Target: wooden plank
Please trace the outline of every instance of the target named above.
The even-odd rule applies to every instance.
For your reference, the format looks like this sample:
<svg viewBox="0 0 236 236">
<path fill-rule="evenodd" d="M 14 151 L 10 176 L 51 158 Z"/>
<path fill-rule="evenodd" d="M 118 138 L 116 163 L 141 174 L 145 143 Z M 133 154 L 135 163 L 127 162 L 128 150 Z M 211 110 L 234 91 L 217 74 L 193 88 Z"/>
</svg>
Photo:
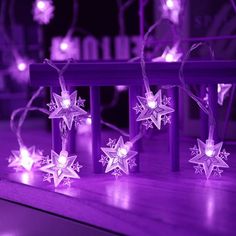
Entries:
<svg viewBox="0 0 236 236">
<path fill-rule="evenodd" d="M 100 88 L 95 86 L 91 86 L 90 89 L 91 112 L 92 124 L 92 156 L 94 172 L 97 173 L 103 173 L 102 166 L 100 162 L 99 164 L 99 160 L 101 156 L 101 149 L 100 151 L 101 145 L 101 116 L 100 111 L 101 113 L 100 100 Z"/>
<path fill-rule="evenodd" d="M 179 90 L 176 86 L 175 88 L 171 88 L 169 92 L 171 97 L 172 97 L 172 107 L 175 111 L 172 113 L 171 114 L 171 122 L 169 136 L 170 153 L 171 161 L 171 167 L 172 171 L 179 171 L 180 166 L 179 147 L 179 104 L 178 99 L 179 101 Z"/>
<path fill-rule="evenodd" d="M 65 79 L 68 86 L 106 86 L 125 85 L 129 86 L 134 85 L 143 85 L 141 69 L 140 63 L 114 62 L 81 62 L 69 65 L 68 69 L 65 73 Z M 186 83 L 193 84 L 206 84 L 229 83 L 236 83 L 236 61 L 199 61 L 197 62 L 186 62 L 184 69 L 184 72 Z M 151 85 L 162 85 L 167 84 L 176 85 L 180 84 L 178 76 L 180 65 L 179 61 L 174 63 L 146 63 L 147 72 Z M 58 84 L 58 79 L 56 71 L 47 64 L 32 64 L 30 67 L 30 72 L 31 84 L 35 86 L 54 86 Z M 56 64 L 60 69 L 65 63 L 56 63 Z"/>
<path fill-rule="evenodd" d="M 130 140 L 136 136 L 139 132 L 140 131 L 139 126 L 140 128 L 141 123 L 136 121 L 137 117 L 137 115 L 133 108 L 136 105 L 137 101 L 137 96 L 140 95 L 141 95 L 142 87 L 138 86 L 131 86 L 129 89 L 129 128 Z M 137 166 L 133 167 L 131 171 L 134 172 L 139 172 L 140 161 L 139 160 L 139 154 L 137 154 L 136 158 L 136 162 Z M 133 150 L 137 151 L 138 153 L 140 150 L 141 141 L 140 139 L 137 143 L 133 145 Z"/>
</svg>

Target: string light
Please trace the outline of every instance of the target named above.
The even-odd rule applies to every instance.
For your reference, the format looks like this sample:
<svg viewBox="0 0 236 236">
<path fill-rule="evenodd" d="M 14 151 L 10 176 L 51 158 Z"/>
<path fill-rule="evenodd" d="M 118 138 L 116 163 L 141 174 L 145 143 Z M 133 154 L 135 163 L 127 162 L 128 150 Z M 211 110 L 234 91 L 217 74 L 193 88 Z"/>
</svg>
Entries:
<svg viewBox="0 0 236 236">
<path fill-rule="evenodd" d="M 121 173 L 129 174 L 130 163 L 132 163 L 132 167 L 136 165 L 135 162 L 134 158 L 137 154 L 137 152 L 131 150 L 133 144 L 132 142 L 128 142 L 124 143 L 123 137 L 121 135 L 117 142 L 115 140 L 109 139 L 109 140 L 108 144 L 109 148 L 105 147 L 102 147 L 101 149 L 105 155 L 106 156 L 102 155 L 100 161 L 104 167 L 106 165 L 105 173 L 107 173 L 113 171 L 112 174 L 113 175 L 117 178 L 123 174 Z"/>
<path fill-rule="evenodd" d="M 163 120 L 164 124 L 170 123 L 170 118 L 168 117 L 167 119 L 167 115 L 173 112 L 175 110 L 168 106 L 170 102 L 169 98 L 162 99 L 161 89 L 154 96 L 152 92 L 146 93 L 144 98 L 139 96 L 137 98 L 139 102 L 139 104 L 138 102 L 134 108 L 133 108 L 139 116 L 137 117 L 137 121 L 142 121 L 144 126 L 146 126 L 146 129 L 153 128 L 152 124 L 153 124 L 159 129 L 161 129 L 161 123 Z"/>
<path fill-rule="evenodd" d="M 75 91 L 71 94 L 68 93 L 68 91 L 63 91 L 60 96 L 54 93 L 53 94 L 54 101 L 51 101 L 51 104 L 55 102 L 56 105 L 55 108 L 51 107 L 50 110 L 52 111 L 50 115 L 49 116 L 50 119 L 54 119 L 61 118 L 63 119 L 68 129 L 71 130 L 73 123 L 74 122 L 76 117 L 78 117 L 76 118 L 82 117 L 88 113 L 79 106 L 82 105 L 77 103 L 77 91 Z"/>
<path fill-rule="evenodd" d="M 162 11 L 163 17 L 168 19 L 174 23 L 174 24 L 178 24 L 179 22 L 179 18 L 181 10 L 181 0 L 162 0 Z"/>
<path fill-rule="evenodd" d="M 214 140 L 212 139 L 207 139 L 205 143 L 198 139 L 197 140 L 198 146 L 199 147 L 195 146 L 192 148 L 190 148 L 191 154 L 193 156 L 189 161 L 190 163 L 197 164 L 197 166 L 194 166 L 195 170 L 195 173 L 200 174 L 204 171 L 205 175 L 207 179 L 211 176 L 212 172 L 215 175 L 221 176 L 221 173 L 224 171 L 218 168 L 226 168 L 230 167 L 226 163 L 225 161 L 230 154 L 225 151 L 225 150 L 221 151 L 223 143 L 223 142 L 217 143 L 219 144 L 214 144 Z"/>
<path fill-rule="evenodd" d="M 171 48 L 167 47 L 164 51 L 163 54 L 159 57 L 154 58 L 153 57 L 152 62 L 176 62 L 180 61 L 181 57 L 182 57 L 182 53 L 179 53 L 178 50 L 178 44 L 176 44 Z"/>
<path fill-rule="evenodd" d="M 69 58 L 73 58 L 77 60 L 80 58 L 79 53 L 79 43 L 78 38 L 73 38 L 69 36 L 64 36 L 66 37 L 55 37 L 52 39 L 51 54 L 51 59 L 54 60 L 66 60 Z"/>
<path fill-rule="evenodd" d="M 52 0 L 36 0 L 33 5 L 33 16 L 34 20 L 40 24 L 48 24 L 50 22 L 54 15 L 54 8 Z"/>
<path fill-rule="evenodd" d="M 18 56 L 16 60 L 12 62 L 12 63 L 9 69 L 9 72 L 13 79 L 14 79 L 19 83 L 28 83 L 29 81 L 29 64 L 33 63 L 32 62 L 31 60 L 24 58 Z"/>
<path fill-rule="evenodd" d="M 82 166 L 77 162 L 75 162 L 77 158 L 76 154 L 73 156 L 69 156 L 67 151 L 63 150 L 61 151 L 59 155 L 54 151 L 52 149 L 51 153 L 51 157 L 48 164 L 45 165 L 40 168 L 41 171 L 47 173 L 44 177 L 44 181 L 47 181 L 51 183 L 51 182 L 53 178 L 54 186 L 58 187 L 60 183 L 64 180 L 64 185 L 66 185 L 70 186 L 71 182 L 71 178 L 74 179 L 78 179 L 81 177 L 77 174 L 79 173 Z"/>
<path fill-rule="evenodd" d="M 9 163 L 8 167 L 12 167 L 16 170 L 18 171 L 18 170 L 22 171 L 23 170 L 31 171 L 32 168 L 38 166 L 42 158 L 42 153 L 39 153 L 41 152 L 35 150 L 35 146 L 28 148 L 24 146 L 23 146 L 18 150 L 13 150 L 12 153 L 12 157 L 11 155 L 8 161 Z"/>
</svg>

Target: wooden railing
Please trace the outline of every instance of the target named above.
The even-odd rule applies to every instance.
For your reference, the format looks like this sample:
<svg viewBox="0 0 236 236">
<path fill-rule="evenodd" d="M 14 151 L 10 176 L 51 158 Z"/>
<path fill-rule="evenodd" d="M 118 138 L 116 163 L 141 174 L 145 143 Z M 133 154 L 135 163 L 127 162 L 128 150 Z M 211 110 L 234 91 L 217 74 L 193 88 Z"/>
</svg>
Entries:
<svg viewBox="0 0 236 236">
<path fill-rule="evenodd" d="M 101 117 L 100 113 L 101 109 L 100 98 L 100 86 L 111 86 L 124 85 L 129 87 L 129 131 L 131 139 L 138 133 L 140 124 L 135 121 L 137 117 L 133 108 L 137 101 L 136 96 L 141 95 L 143 83 L 140 63 L 112 62 L 82 62 L 70 64 L 64 75 L 67 86 L 71 87 L 78 86 L 90 86 L 90 94 L 92 125 L 92 154 L 94 170 L 95 173 L 102 173 L 102 168 L 99 161 L 101 153 L 100 149 L 101 145 Z M 199 61 L 197 62 L 186 62 L 184 69 L 184 77 L 187 84 L 207 85 L 209 89 L 209 104 L 216 115 L 217 107 L 217 83 L 236 83 L 236 61 Z M 146 63 L 147 73 L 150 81 L 150 85 L 180 85 L 179 74 L 180 63 Z M 171 121 L 169 139 L 172 171 L 179 171 L 179 124 L 178 87 L 170 88 L 170 93 L 172 97 L 172 106 L 176 111 L 171 114 L 172 118 Z M 50 87 L 52 92 L 60 93 L 60 90 L 56 71 L 46 64 L 31 64 L 30 71 L 31 84 L 34 86 L 41 86 Z M 59 131 L 58 120 L 53 120 L 52 129 L 52 142 L 54 150 L 59 151 L 61 142 Z M 137 158 L 137 166 L 136 171 L 139 171 L 139 158 Z M 55 64 L 60 68 L 63 67 L 64 63 Z M 133 148 L 138 149 L 139 144 Z M 72 149 L 75 144 L 71 144 Z"/>
</svg>

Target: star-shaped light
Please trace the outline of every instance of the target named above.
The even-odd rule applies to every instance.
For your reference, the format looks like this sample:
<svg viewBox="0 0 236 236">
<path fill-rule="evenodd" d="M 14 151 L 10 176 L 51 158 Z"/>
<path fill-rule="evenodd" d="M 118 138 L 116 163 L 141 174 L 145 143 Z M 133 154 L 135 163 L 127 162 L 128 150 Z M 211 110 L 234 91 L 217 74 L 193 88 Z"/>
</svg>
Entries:
<svg viewBox="0 0 236 236">
<path fill-rule="evenodd" d="M 219 144 L 214 144 L 214 141 L 212 140 L 206 140 L 206 143 L 202 142 L 201 140 L 197 139 L 198 145 L 198 152 L 199 153 L 195 152 L 196 154 L 194 157 L 189 160 L 189 162 L 200 165 L 203 167 L 207 180 L 211 175 L 215 167 L 216 168 L 222 167 L 223 168 L 227 168 L 229 167 L 222 158 L 221 155 L 221 150 L 223 143 L 223 142 L 217 143 Z M 194 167 L 197 172 L 199 169 L 198 167 L 198 170 Z"/>
<path fill-rule="evenodd" d="M 166 47 L 166 48 L 163 53 L 160 57 L 153 58 L 152 61 L 153 62 L 176 62 L 180 61 L 181 57 L 182 57 L 182 53 L 179 53 L 178 50 L 178 44 L 176 43 L 172 48 Z"/>
<path fill-rule="evenodd" d="M 38 166 L 43 157 L 41 156 L 39 152 L 35 150 L 35 146 L 33 146 L 29 148 L 25 147 L 20 147 L 20 149 L 18 150 L 13 150 L 12 152 L 13 156 L 10 157 L 8 166 L 11 167 L 15 168 L 17 170 L 24 170 L 31 171 L 32 168 Z"/>
<path fill-rule="evenodd" d="M 117 142 L 113 147 L 103 147 L 100 149 L 104 152 L 105 156 L 102 155 L 102 157 L 100 161 L 102 164 L 107 164 L 105 171 L 105 173 L 107 173 L 113 170 L 113 171 L 117 172 L 118 169 L 126 174 L 129 174 L 129 166 L 130 160 L 134 158 L 135 154 L 136 156 L 138 152 L 130 150 L 132 144 L 129 142 L 124 143 L 123 137 L 120 137 Z M 133 164 L 133 161 L 130 163 Z"/>
<path fill-rule="evenodd" d="M 232 84 L 218 84 L 217 90 L 218 92 L 218 103 L 219 105 L 223 105 L 224 100 L 229 91 L 232 86 Z"/>
<path fill-rule="evenodd" d="M 170 118 L 167 118 L 167 116 L 163 121 L 163 116 L 164 117 L 168 114 L 174 112 L 174 109 L 163 104 L 161 92 L 161 90 L 159 90 L 154 96 L 151 91 L 150 93 L 145 93 L 146 97 L 142 97 L 138 96 L 137 98 L 141 106 L 140 114 L 139 115 L 137 119 L 137 121 L 145 121 L 144 125 L 148 128 L 152 128 L 152 124 L 149 122 L 151 122 L 159 129 L 161 128 L 161 124 L 162 120 L 164 123 L 170 122 Z"/>
<path fill-rule="evenodd" d="M 54 8 L 52 0 L 36 0 L 33 6 L 33 16 L 34 20 L 40 24 L 48 24 L 53 17 L 54 15 Z"/>
<path fill-rule="evenodd" d="M 52 175 L 52 177 L 54 181 L 54 186 L 57 187 L 61 182 L 65 178 L 73 178 L 77 179 L 81 177 L 77 174 L 82 166 L 77 169 L 74 167 L 75 163 L 74 163 L 77 157 L 76 155 L 72 156 L 68 156 L 68 152 L 66 151 L 61 151 L 59 155 L 54 151 L 52 149 L 51 154 L 51 161 L 50 163 L 46 165 L 41 167 L 40 170 L 49 174 L 49 176 Z M 50 177 L 47 177 L 48 178 L 43 178 L 47 181 L 51 180 L 50 179 Z"/>
<path fill-rule="evenodd" d="M 181 0 L 162 0 L 163 17 L 168 19 L 174 23 L 177 24 L 179 23 L 179 17 L 181 10 Z"/>
<path fill-rule="evenodd" d="M 62 92 L 62 95 L 60 96 L 54 93 L 53 92 L 53 97 L 55 101 L 56 105 L 56 106 L 55 110 L 51 113 L 49 117 L 50 119 L 61 118 L 63 119 L 65 123 L 69 130 L 71 130 L 73 122 L 75 117 L 83 116 L 88 113 L 87 112 L 80 108 L 78 104 L 77 103 L 77 91 L 74 91 L 70 96 L 68 92 Z"/>
</svg>

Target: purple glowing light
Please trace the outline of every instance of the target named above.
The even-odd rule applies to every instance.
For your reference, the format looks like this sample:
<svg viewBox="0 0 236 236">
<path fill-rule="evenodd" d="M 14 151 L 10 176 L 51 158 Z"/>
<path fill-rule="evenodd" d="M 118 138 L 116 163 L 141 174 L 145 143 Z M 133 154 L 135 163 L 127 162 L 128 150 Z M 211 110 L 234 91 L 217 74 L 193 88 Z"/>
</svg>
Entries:
<svg viewBox="0 0 236 236">
<path fill-rule="evenodd" d="M 51 0 L 36 0 L 33 6 L 33 16 L 34 20 L 40 24 L 48 24 L 53 17 L 54 12 L 54 8 L 53 3 Z"/>
<path fill-rule="evenodd" d="M 58 154 L 54 151 L 52 149 L 51 154 L 51 158 L 50 163 L 46 165 L 41 167 L 40 170 L 48 174 L 44 177 L 44 181 L 48 181 L 50 183 L 53 178 L 54 184 L 56 188 L 63 180 L 66 185 L 70 186 L 70 180 L 71 178 L 75 179 L 79 179 L 80 178 L 77 172 L 80 172 L 80 168 L 82 168 L 82 166 L 77 162 L 75 162 L 77 158 L 76 154 L 73 156 L 69 156 L 67 151 L 63 150 Z"/>
<path fill-rule="evenodd" d="M 111 147 L 102 147 L 101 149 L 105 155 L 106 156 L 102 155 L 101 159 L 98 161 L 102 163 L 103 166 L 107 165 L 106 166 L 105 173 L 107 173 L 113 171 L 112 173 L 116 178 L 122 175 L 122 172 L 128 175 L 129 173 L 130 164 L 134 158 L 137 154 L 137 152 L 131 150 L 132 146 L 132 142 L 128 142 L 124 143 L 124 141 L 122 137 L 121 136 L 115 144 L 115 140 L 109 139 L 109 141 L 107 145 Z"/>
<path fill-rule="evenodd" d="M 119 85 L 120 86 L 116 86 L 116 90 L 119 92 L 123 92 L 127 90 L 127 86 Z"/>
<path fill-rule="evenodd" d="M 24 170 L 31 171 L 34 166 L 36 167 L 42 159 L 42 156 L 40 152 L 35 150 L 35 147 L 33 146 L 29 148 L 24 147 L 26 146 L 21 146 L 19 150 L 12 151 L 13 156 L 10 157 L 8 166 L 11 167 L 15 168 L 17 170 Z"/>
<path fill-rule="evenodd" d="M 20 62 L 18 63 L 17 64 L 17 69 L 22 72 L 23 70 L 24 72 L 27 68 L 27 66 L 25 62 Z"/>
<path fill-rule="evenodd" d="M 44 11 L 46 7 L 46 5 L 44 1 L 40 0 L 41 1 L 37 1 L 36 6 L 40 11 Z"/>
<path fill-rule="evenodd" d="M 214 175 L 216 175 L 221 176 L 222 170 L 218 168 L 227 168 L 229 167 L 225 161 L 223 160 L 227 160 L 227 158 L 229 154 L 225 150 L 221 151 L 223 143 L 224 142 L 221 142 L 217 144 L 214 143 L 214 140 L 210 139 L 206 140 L 206 143 L 205 143 L 198 139 L 197 142 L 199 147 L 195 146 L 189 150 L 191 150 L 191 155 L 193 156 L 189 161 L 190 163 L 197 164 L 197 166 L 194 166 L 195 170 L 195 173 L 199 173 L 202 174 L 204 170 L 204 172 L 207 179 L 214 173 Z"/>
<path fill-rule="evenodd" d="M 163 17 L 168 19 L 174 23 L 177 24 L 179 23 L 179 17 L 181 10 L 181 0 L 162 0 L 162 3 Z"/>
<path fill-rule="evenodd" d="M 78 104 L 77 97 L 77 90 L 70 94 L 66 91 L 63 91 L 60 96 L 54 93 L 53 92 L 53 97 L 55 101 L 55 106 L 52 108 L 50 108 L 51 113 L 49 116 L 50 119 L 63 119 L 68 129 L 71 130 L 72 126 L 75 121 L 75 118 L 81 118 L 88 113 L 79 106 L 82 104 Z M 54 101 L 50 102 L 54 104 Z"/>
<path fill-rule="evenodd" d="M 62 51 L 66 51 L 69 47 L 69 42 L 63 41 L 60 43 L 60 48 Z"/>
<path fill-rule="evenodd" d="M 16 59 L 17 60 L 13 62 L 9 68 L 9 72 L 13 79 L 20 83 L 25 83 L 29 82 L 29 64 L 32 62 L 29 60 L 24 58 L 20 58 L 20 57 Z"/>
<path fill-rule="evenodd" d="M 64 37 L 65 38 L 60 37 L 56 37 L 52 39 L 51 54 L 51 59 L 54 60 L 67 60 L 68 58 L 79 59 L 79 42 L 78 38 Z"/>
<path fill-rule="evenodd" d="M 155 95 L 151 92 L 145 94 L 145 97 L 137 96 L 138 102 L 134 108 L 133 108 L 136 112 L 136 114 L 139 114 L 137 118 L 137 121 L 141 121 L 142 123 L 146 128 L 146 129 L 153 128 L 153 124 L 154 125 L 159 129 L 161 129 L 161 123 L 164 122 L 164 126 L 165 125 L 170 122 L 170 118 L 171 117 L 167 116 L 175 110 L 170 107 L 166 105 L 169 105 L 169 98 L 162 98 L 162 93 L 160 89 Z"/>
<path fill-rule="evenodd" d="M 153 62 L 177 62 L 181 59 L 182 55 L 183 54 L 178 51 L 178 44 L 175 44 L 172 48 L 166 47 L 166 48 L 163 53 L 160 57 L 153 58 L 152 61 Z"/>
</svg>

